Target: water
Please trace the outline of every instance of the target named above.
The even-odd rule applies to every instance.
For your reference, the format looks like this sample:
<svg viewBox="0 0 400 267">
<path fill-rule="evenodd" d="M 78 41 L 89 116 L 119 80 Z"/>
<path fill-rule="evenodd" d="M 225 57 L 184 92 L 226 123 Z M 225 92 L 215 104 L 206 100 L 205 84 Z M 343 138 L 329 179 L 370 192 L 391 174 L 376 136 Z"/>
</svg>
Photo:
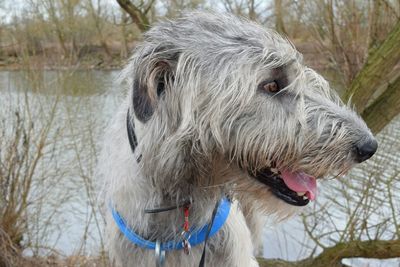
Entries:
<svg viewBox="0 0 400 267">
<path fill-rule="evenodd" d="M 44 245 L 49 248 L 53 248 L 66 255 L 77 253 L 97 253 L 101 244 L 100 236 L 103 221 L 97 209 L 96 201 L 99 184 L 92 179 L 95 167 L 99 141 L 107 121 L 112 115 L 124 93 L 111 84 L 118 72 L 106 71 L 81 71 L 77 72 L 65 71 L 48 71 L 38 72 L 18 71 L 16 72 L 0 72 L 0 95 L 1 103 L 0 108 L 1 120 L 5 120 L 0 127 L 9 127 L 15 119 L 15 111 L 19 110 L 22 119 L 34 123 L 35 132 L 39 132 L 49 119 L 52 109 L 56 103 L 54 118 L 46 141 L 51 144 L 46 147 L 43 158 L 36 170 L 35 180 L 30 195 L 30 199 L 33 204 L 29 206 L 29 215 L 30 221 L 28 235 L 24 236 L 25 243 L 33 244 L 34 249 L 30 252 L 43 254 L 51 251 L 38 245 Z"/>
<path fill-rule="evenodd" d="M 52 251 L 47 248 L 53 248 L 65 255 L 76 253 L 97 253 L 102 244 L 101 231 L 103 220 L 95 204 L 99 185 L 92 179 L 100 140 L 105 126 L 125 94 L 119 87 L 112 84 L 119 72 L 111 71 L 92 71 L 31 71 L 0 72 L 0 113 L 0 127 L 5 127 L 15 120 L 15 110 L 19 109 L 24 120 L 34 123 L 36 131 L 45 125 L 54 109 L 54 116 L 49 136 L 44 158 L 36 171 L 36 181 L 31 192 L 29 211 L 30 228 L 23 240 L 34 248 L 29 253 L 47 253 Z M 303 222 L 310 227 L 314 225 L 314 235 L 318 235 L 323 245 L 331 245 L 342 238 L 349 239 L 347 226 L 350 222 L 356 226 L 366 223 L 368 228 L 354 233 L 364 240 L 371 235 L 383 239 L 398 238 L 393 219 L 398 215 L 399 200 L 397 196 L 400 167 L 400 119 L 399 117 L 379 135 L 380 144 L 378 152 L 374 159 L 353 170 L 343 181 L 327 181 L 319 185 L 320 196 L 317 202 L 303 210 L 303 216 L 298 216 L 277 226 L 272 222 L 265 228 L 264 256 L 268 258 L 280 258 L 292 260 L 306 258 L 313 250 L 317 253 L 323 251 L 306 233 Z M 388 188 L 391 188 L 393 197 L 392 206 L 388 205 Z M 380 266 L 383 261 L 368 260 L 370 266 Z M 365 265 L 365 261 L 356 259 L 351 262 L 356 266 Z M 365 209 L 356 209 L 358 201 L 364 204 Z M 383 265 L 399 264 L 397 260 L 391 260 Z M 366 194 L 361 194 L 359 188 L 368 189 Z"/>
</svg>

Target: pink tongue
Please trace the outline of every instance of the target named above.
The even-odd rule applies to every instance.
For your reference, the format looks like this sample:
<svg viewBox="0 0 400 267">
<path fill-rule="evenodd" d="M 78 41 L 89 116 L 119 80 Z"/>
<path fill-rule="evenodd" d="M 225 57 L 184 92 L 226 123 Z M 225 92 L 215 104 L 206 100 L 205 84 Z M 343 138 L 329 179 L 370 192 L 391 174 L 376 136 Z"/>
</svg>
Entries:
<svg viewBox="0 0 400 267">
<path fill-rule="evenodd" d="M 306 194 L 307 198 L 311 200 L 315 200 L 317 193 L 317 185 L 315 177 L 310 176 L 303 172 L 292 172 L 287 170 L 283 170 L 281 173 L 281 177 L 282 177 L 287 187 L 292 190 L 296 192 L 306 192 Z"/>
</svg>

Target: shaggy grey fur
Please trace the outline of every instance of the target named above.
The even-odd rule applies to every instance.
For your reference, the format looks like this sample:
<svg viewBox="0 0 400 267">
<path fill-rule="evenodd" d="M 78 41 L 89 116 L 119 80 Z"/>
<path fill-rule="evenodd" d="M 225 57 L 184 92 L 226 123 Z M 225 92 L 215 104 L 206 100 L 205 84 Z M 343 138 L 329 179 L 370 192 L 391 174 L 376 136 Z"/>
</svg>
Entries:
<svg viewBox="0 0 400 267">
<path fill-rule="evenodd" d="M 112 203 L 133 230 L 149 240 L 178 238 L 182 230 L 183 216 L 181 210 L 149 215 L 143 209 L 170 205 L 189 197 L 193 199 L 190 216 L 191 224 L 201 227 L 209 221 L 216 200 L 225 194 L 233 198 L 233 207 L 227 223 L 208 243 L 207 266 L 258 266 L 253 254 L 258 245 L 264 215 L 282 218 L 292 214 L 298 209 L 283 202 L 272 194 L 269 187 L 257 181 L 251 174 L 277 163 L 281 169 L 300 170 L 316 177 L 344 173 L 357 162 L 354 148 L 357 143 L 374 139 L 369 129 L 356 113 L 342 102 L 320 75 L 303 64 L 302 57 L 290 42 L 276 33 L 249 21 L 224 14 L 202 13 L 190 13 L 179 19 L 161 22 L 146 33 L 143 41 L 135 50 L 121 77 L 129 89 L 129 95 L 120 108 L 107 131 L 99 164 L 99 173 L 105 180 L 105 203 Z M 107 232 L 110 255 L 117 266 L 155 266 L 154 251 L 140 249 L 130 243 L 117 229 L 109 211 L 107 211 Z M 195 246 L 188 257 L 181 251 L 167 252 L 166 266 L 198 266 L 203 246 Z M 126 130 L 126 114 L 129 109 L 139 143 L 133 155 L 129 146 Z M 266 92 L 261 85 L 274 80 L 283 90 L 275 94 Z"/>
</svg>

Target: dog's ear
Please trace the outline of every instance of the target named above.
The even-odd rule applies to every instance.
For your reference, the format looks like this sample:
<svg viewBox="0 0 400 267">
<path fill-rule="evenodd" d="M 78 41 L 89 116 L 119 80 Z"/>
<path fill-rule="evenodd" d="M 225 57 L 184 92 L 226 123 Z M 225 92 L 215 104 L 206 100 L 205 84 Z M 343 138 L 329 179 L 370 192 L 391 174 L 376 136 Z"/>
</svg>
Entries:
<svg viewBox="0 0 400 267">
<path fill-rule="evenodd" d="M 152 59 L 147 65 L 147 68 L 138 73 L 133 82 L 133 106 L 136 117 L 143 123 L 150 119 L 159 101 L 163 96 L 168 86 L 174 81 L 174 75 L 172 67 L 172 62 L 164 59 L 160 60 L 156 60 Z"/>
</svg>

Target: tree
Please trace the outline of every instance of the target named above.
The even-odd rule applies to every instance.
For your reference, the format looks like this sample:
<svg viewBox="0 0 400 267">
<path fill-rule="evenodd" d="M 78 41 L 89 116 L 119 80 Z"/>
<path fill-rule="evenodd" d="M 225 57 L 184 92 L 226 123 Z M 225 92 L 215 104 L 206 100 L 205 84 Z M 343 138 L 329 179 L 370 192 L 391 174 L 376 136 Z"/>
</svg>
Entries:
<svg viewBox="0 0 400 267">
<path fill-rule="evenodd" d="M 52 23 L 54 27 L 59 44 L 62 49 L 64 57 L 68 57 L 69 52 L 66 43 L 65 29 L 58 16 L 57 15 L 57 9 L 54 2 L 50 0 L 47 0 L 43 2 L 43 3 L 49 16 L 49 18 Z"/>
<path fill-rule="evenodd" d="M 162 3 L 166 11 L 165 14 L 166 17 L 171 18 L 178 16 L 183 10 L 193 10 L 201 8 L 205 6 L 205 4 L 206 0 L 161 0 L 160 3 Z"/>
<path fill-rule="evenodd" d="M 243 16 L 248 18 L 251 20 L 257 21 L 261 23 L 265 23 L 269 18 L 269 13 L 270 5 L 266 1 L 254 0 L 223 0 L 222 3 L 224 7 L 227 12 L 235 14 L 239 16 Z"/>
<path fill-rule="evenodd" d="M 118 3 L 121 7 L 123 9 L 128 13 L 131 18 L 133 23 L 138 27 L 140 31 L 144 32 L 145 31 L 150 27 L 150 23 L 148 18 L 148 14 L 152 7 L 155 2 L 155 0 L 150 0 L 148 4 L 146 6 L 143 0 L 139 5 L 135 4 L 129 0 L 117 0 Z"/>
<path fill-rule="evenodd" d="M 393 82 L 389 83 L 383 93 L 370 105 L 362 112 L 362 116 L 372 131 L 376 133 L 380 131 L 397 116 L 400 112 L 400 74 Z"/>
<path fill-rule="evenodd" d="M 40 13 L 40 7 L 44 7 L 48 17 L 56 34 L 59 44 L 62 49 L 64 58 L 71 56 L 75 57 L 78 50 L 78 43 L 76 39 L 76 34 L 78 31 L 78 26 L 76 22 L 77 17 L 77 13 L 80 8 L 81 0 L 45 0 L 37 2 L 31 0 L 31 5 L 35 8 L 37 13 Z M 70 50 L 68 44 L 70 42 Z"/>
<path fill-rule="evenodd" d="M 88 12 L 92 18 L 94 26 L 94 28 L 97 32 L 100 40 L 101 45 L 103 48 L 105 52 L 108 59 L 112 58 L 111 57 L 111 53 L 109 48 L 108 47 L 107 42 L 105 36 L 104 38 L 103 29 L 102 10 L 100 0 L 97 1 L 97 7 L 95 7 L 93 2 L 92 0 L 88 0 L 87 3 L 87 8 Z"/>
<path fill-rule="evenodd" d="M 399 20 L 384 42 L 371 52 L 364 66 L 360 71 L 352 82 L 345 96 L 345 100 L 351 99 L 357 110 L 363 117 L 374 132 L 377 133 L 398 114 L 400 113 L 400 75 L 397 70 L 394 74 L 393 71 L 400 60 L 400 50 L 398 46 L 400 42 L 400 20 Z M 380 95 L 374 98 L 378 94 Z"/>
<path fill-rule="evenodd" d="M 275 27 L 278 32 L 282 34 L 287 35 L 286 28 L 285 30 L 283 19 L 282 0 L 276 0 L 274 1 L 275 7 Z"/>
<path fill-rule="evenodd" d="M 391 6 L 392 2 L 380 0 L 372 1 L 350 1 L 327 0 L 323 1 L 310 1 L 304 2 L 306 11 L 301 23 L 309 28 L 309 32 L 314 39 L 320 56 L 318 62 L 324 66 L 324 71 L 337 74 L 330 80 L 340 81 L 337 87 L 343 88 L 340 93 L 345 102 L 351 101 L 357 111 L 365 120 L 374 133 L 381 131 L 400 111 L 400 107 L 398 99 L 400 92 L 400 75 L 397 69 L 400 61 L 400 50 L 398 46 L 400 42 L 400 14 Z M 297 12 L 290 7 L 286 7 L 288 14 Z"/>
</svg>

